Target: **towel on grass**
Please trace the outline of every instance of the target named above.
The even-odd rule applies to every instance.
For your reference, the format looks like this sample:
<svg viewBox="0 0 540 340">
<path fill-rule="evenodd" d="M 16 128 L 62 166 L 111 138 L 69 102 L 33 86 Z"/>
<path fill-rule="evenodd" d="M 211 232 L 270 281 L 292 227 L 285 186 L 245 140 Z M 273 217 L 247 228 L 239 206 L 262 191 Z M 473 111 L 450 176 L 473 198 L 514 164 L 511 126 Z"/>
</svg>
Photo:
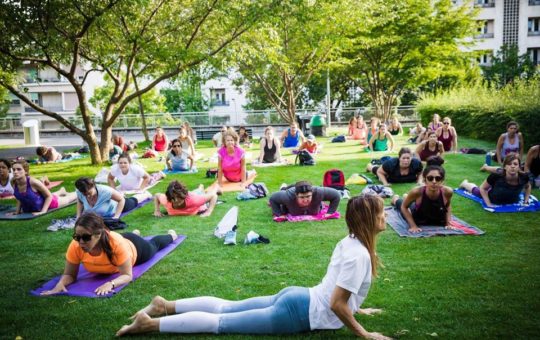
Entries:
<svg viewBox="0 0 540 340">
<path fill-rule="evenodd" d="M 286 160 L 281 161 L 283 162 L 267 163 L 260 163 L 258 159 L 252 161 L 252 166 L 255 167 L 273 167 L 284 166 L 293 165 Z"/>
<path fill-rule="evenodd" d="M 540 211 L 540 203 L 537 198 L 530 194 L 528 206 L 523 204 L 524 195 L 521 193 L 519 203 L 502 205 L 497 205 L 493 207 L 488 207 L 482 198 L 478 197 L 467 191 L 461 188 L 457 188 L 459 189 L 454 189 L 454 192 L 459 195 L 472 200 L 476 202 L 481 204 L 483 209 L 489 212 L 498 213 L 525 212 L 529 212 Z"/>
<path fill-rule="evenodd" d="M 112 275 L 102 274 L 90 273 L 80 264 L 77 280 L 73 283 L 66 287 L 69 292 L 60 293 L 55 295 L 79 296 L 84 297 L 91 297 L 95 298 L 100 297 L 110 297 L 122 290 L 127 284 L 121 285 L 115 288 L 114 291 L 108 294 L 99 296 L 94 293 L 95 289 L 107 282 L 113 280 L 120 275 L 120 273 L 110 274 Z M 159 251 L 148 261 L 134 267 L 132 271 L 133 277 L 133 281 L 138 278 L 166 255 L 172 251 L 181 243 L 185 240 L 186 236 L 184 235 L 179 235 L 177 239 Z M 53 289 L 62 276 L 60 275 L 50 280 L 40 287 L 30 292 L 32 295 L 41 297 L 40 292 Z M 149 236 L 144 239 L 149 239 L 153 236 Z"/>
<path fill-rule="evenodd" d="M 241 188 L 240 182 L 231 182 L 227 181 L 224 177 L 224 181 L 222 186 L 221 187 L 221 191 L 224 192 L 230 192 L 243 191 L 246 189 L 242 187 Z M 253 171 L 248 171 L 248 178 L 245 183 L 246 187 L 253 182 L 257 174 Z M 209 188 L 211 187 L 218 186 L 218 182 L 216 180 L 215 182 L 211 184 Z"/>
<path fill-rule="evenodd" d="M 393 207 L 385 207 L 386 221 L 399 236 L 404 237 L 409 237 L 418 238 L 436 236 L 465 235 L 480 235 L 484 234 L 484 231 L 470 225 L 454 216 L 452 216 L 451 225 L 454 229 L 447 229 L 442 226 L 419 226 L 422 230 L 421 232 L 413 233 L 408 231 L 409 226 L 407 222 L 403 217 L 400 212 Z"/>
<path fill-rule="evenodd" d="M 49 185 L 46 186 L 49 190 L 58 186 L 64 182 L 62 181 L 51 181 L 50 180 Z M 9 196 L 0 196 L 0 200 L 3 199 L 14 199 L 16 198 L 12 195 L 7 195 Z"/>
<path fill-rule="evenodd" d="M 10 216 L 6 215 L 13 212 L 15 212 L 16 208 L 15 206 L 11 206 L 10 208 L 6 209 L 1 209 L 0 212 L 0 220 L 28 220 L 40 217 L 53 212 L 64 208 L 72 205 L 76 203 L 76 199 L 74 201 L 65 206 L 53 209 L 49 209 L 48 211 L 43 214 L 38 215 L 34 215 L 31 213 L 23 213 L 16 215 L 8 215 Z"/>
<path fill-rule="evenodd" d="M 295 215 L 287 214 L 285 218 L 280 217 L 278 216 L 274 216 L 273 219 L 276 222 L 292 222 L 313 221 L 320 221 L 330 219 L 340 219 L 340 212 L 336 211 L 327 217 L 324 216 L 328 211 L 329 206 L 327 204 L 323 204 L 321 211 L 315 215 Z"/>
</svg>

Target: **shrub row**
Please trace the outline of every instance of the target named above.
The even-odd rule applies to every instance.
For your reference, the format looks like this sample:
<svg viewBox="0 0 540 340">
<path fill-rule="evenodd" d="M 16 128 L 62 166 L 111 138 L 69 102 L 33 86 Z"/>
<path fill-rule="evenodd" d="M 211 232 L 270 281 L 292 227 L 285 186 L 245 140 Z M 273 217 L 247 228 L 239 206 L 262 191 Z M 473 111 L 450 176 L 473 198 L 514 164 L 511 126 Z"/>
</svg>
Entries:
<svg viewBox="0 0 540 340">
<path fill-rule="evenodd" d="M 474 85 L 452 89 L 435 94 L 423 94 L 417 102 L 417 109 L 423 124 L 428 124 L 434 114 L 438 113 L 441 117 L 450 117 L 459 135 L 463 135 L 496 143 L 500 134 L 506 131 L 506 124 L 510 121 L 517 121 L 524 136 L 526 149 L 532 145 L 540 143 L 540 76 L 528 81 L 519 80 L 501 89 L 489 88 L 482 85 Z"/>
</svg>

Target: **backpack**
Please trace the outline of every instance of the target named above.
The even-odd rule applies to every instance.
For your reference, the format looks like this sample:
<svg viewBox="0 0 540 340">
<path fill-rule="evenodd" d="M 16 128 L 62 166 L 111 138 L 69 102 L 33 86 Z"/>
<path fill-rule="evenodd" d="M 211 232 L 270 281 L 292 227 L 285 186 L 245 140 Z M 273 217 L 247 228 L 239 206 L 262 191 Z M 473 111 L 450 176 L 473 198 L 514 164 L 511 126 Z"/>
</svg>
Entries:
<svg viewBox="0 0 540 340">
<path fill-rule="evenodd" d="M 268 192 L 269 192 L 264 183 L 252 183 L 248 185 L 246 189 L 248 189 L 251 195 L 252 195 L 257 198 L 262 198 L 267 196 Z"/>
<path fill-rule="evenodd" d="M 104 218 L 103 220 L 105 225 L 111 230 L 115 230 L 124 229 L 127 227 L 127 224 L 123 221 L 119 219 L 109 218 Z"/>
<path fill-rule="evenodd" d="M 346 141 L 346 137 L 343 135 L 339 135 L 335 137 L 330 141 L 333 143 L 341 143 Z"/>
<path fill-rule="evenodd" d="M 308 151 L 304 150 L 300 150 L 297 155 L 295 160 L 295 164 L 298 164 L 302 166 L 310 166 L 315 165 L 315 161 L 311 154 Z"/>
<path fill-rule="evenodd" d="M 391 188 L 383 186 L 384 185 L 367 185 L 362 191 L 361 193 L 365 195 L 376 195 L 384 198 L 391 197 L 394 195 L 393 191 Z"/>
<path fill-rule="evenodd" d="M 337 169 L 333 169 L 326 171 L 323 178 L 323 186 L 325 187 L 329 187 L 333 188 L 337 190 L 344 190 L 345 188 L 345 181 L 344 174 L 341 170 Z"/>
<path fill-rule="evenodd" d="M 206 178 L 215 178 L 217 176 L 218 170 L 217 168 L 211 168 L 206 171 Z"/>
</svg>

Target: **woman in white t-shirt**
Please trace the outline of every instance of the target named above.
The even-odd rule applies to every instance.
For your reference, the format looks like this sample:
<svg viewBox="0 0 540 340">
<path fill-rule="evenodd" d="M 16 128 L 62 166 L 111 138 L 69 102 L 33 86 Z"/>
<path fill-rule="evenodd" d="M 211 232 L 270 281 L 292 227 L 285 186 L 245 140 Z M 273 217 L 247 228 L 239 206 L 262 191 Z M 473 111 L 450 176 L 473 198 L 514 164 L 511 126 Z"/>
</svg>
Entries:
<svg viewBox="0 0 540 340">
<path fill-rule="evenodd" d="M 337 244 L 332 255 L 326 274 L 319 285 L 312 288 L 288 287 L 273 296 L 257 297 L 240 301 L 230 301 L 212 297 L 200 297 L 169 301 L 157 295 L 147 307 L 137 313 L 132 324 L 124 326 L 117 332 L 117 336 L 128 334 L 154 331 L 174 333 L 229 333 L 262 334 L 294 333 L 325 329 L 338 329 L 346 325 L 355 335 L 373 339 L 389 339 L 382 334 L 366 331 L 355 318 L 354 313 L 371 314 L 381 311 L 373 309 L 359 309 L 367 294 L 378 263 L 376 252 L 376 235 L 385 228 L 383 200 L 375 196 L 367 195 L 351 198 L 347 204 L 346 218 L 349 234 Z"/>
<path fill-rule="evenodd" d="M 13 196 L 14 189 L 11 183 L 13 176 L 11 169 L 11 162 L 5 159 L 0 159 L 0 198 Z"/>
<path fill-rule="evenodd" d="M 122 192 L 129 191 L 142 191 L 149 186 L 166 176 L 160 172 L 150 175 L 139 165 L 133 163 L 128 153 L 122 153 L 118 159 L 117 164 L 113 165 L 108 176 L 108 185 L 112 188 Z M 116 186 L 116 179 L 119 183 L 118 189 Z"/>
</svg>

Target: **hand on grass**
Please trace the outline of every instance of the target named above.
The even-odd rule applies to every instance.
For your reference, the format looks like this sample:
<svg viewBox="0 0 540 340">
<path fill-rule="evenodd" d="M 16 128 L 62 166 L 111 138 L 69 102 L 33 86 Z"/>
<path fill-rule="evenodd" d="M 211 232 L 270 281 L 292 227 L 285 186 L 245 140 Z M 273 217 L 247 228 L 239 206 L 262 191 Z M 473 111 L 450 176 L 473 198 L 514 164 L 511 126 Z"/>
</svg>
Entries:
<svg viewBox="0 0 540 340">
<path fill-rule="evenodd" d="M 380 333 L 376 332 L 369 332 L 363 336 L 367 339 L 382 340 L 391 340 L 392 338 L 386 336 Z"/>
<path fill-rule="evenodd" d="M 153 215 L 156 217 L 163 217 L 163 213 L 162 215 L 161 211 L 154 211 Z"/>
</svg>

